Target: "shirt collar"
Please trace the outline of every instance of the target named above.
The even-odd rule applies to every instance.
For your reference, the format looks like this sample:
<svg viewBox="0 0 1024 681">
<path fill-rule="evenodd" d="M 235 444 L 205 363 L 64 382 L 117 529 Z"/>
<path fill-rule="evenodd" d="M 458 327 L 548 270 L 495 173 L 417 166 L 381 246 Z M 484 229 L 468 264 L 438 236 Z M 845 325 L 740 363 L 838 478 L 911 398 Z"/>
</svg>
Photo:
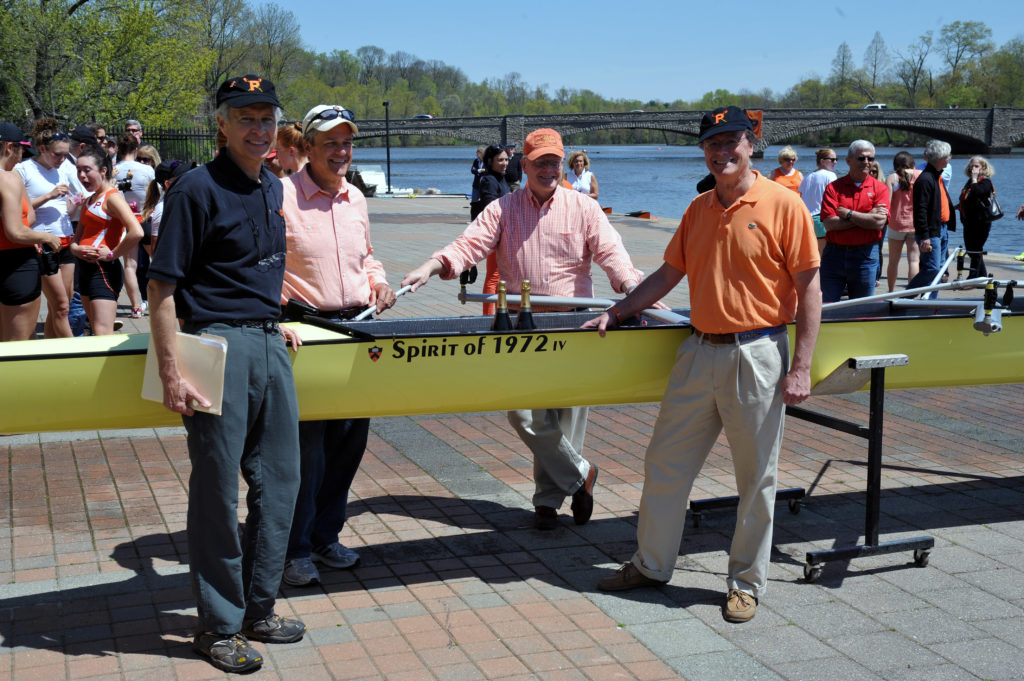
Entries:
<svg viewBox="0 0 1024 681">
<path fill-rule="evenodd" d="M 307 163 L 304 167 L 293 176 L 298 187 L 302 192 L 304 199 L 309 200 L 318 193 L 322 193 L 333 198 L 337 196 L 347 197 L 350 189 L 350 186 L 344 177 L 339 188 L 334 194 L 322 188 L 314 181 L 309 171 L 309 164 Z"/>
<path fill-rule="evenodd" d="M 260 174 L 260 183 L 252 179 L 232 160 L 225 146 L 212 161 L 208 164 L 211 169 L 231 184 L 231 189 L 238 189 L 251 190 L 269 182 L 276 178 L 265 165 L 261 165 Z"/>
</svg>

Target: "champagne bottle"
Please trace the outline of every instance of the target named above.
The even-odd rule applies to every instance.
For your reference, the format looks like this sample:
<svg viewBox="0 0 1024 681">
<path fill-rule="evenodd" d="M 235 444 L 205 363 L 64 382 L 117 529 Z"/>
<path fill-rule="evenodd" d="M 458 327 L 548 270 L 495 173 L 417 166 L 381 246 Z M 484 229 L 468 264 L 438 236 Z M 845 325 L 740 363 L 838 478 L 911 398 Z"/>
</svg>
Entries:
<svg viewBox="0 0 1024 681">
<path fill-rule="evenodd" d="M 533 318 L 530 301 L 530 285 L 529 280 L 523 280 L 522 284 L 520 309 L 517 318 L 515 326 L 516 330 L 532 330 L 537 328 Z"/>
<path fill-rule="evenodd" d="M 513 326 L 510 316 L 507 303 L 507 296 L 506 281 L 500 280 L 497 287 L 498 302 L 492 326 L 492 330 L 497 331 L 504 331 L 511 330 Z"/>
</svg>

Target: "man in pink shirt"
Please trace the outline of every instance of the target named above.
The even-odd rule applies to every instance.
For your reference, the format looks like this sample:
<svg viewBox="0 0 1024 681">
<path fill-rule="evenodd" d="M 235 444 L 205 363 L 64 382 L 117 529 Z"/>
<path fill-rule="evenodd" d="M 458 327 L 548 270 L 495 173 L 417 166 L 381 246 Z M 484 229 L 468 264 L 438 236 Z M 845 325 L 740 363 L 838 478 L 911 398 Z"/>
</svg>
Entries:
<svg viewBox="0 0 1024 681">
<path fill-rule="evenodd" d="M 351 161 L 354 134 L 359 133 L 352 113 L 340 106 L 318 105 L 309 111 L 301 124 L 309 163 L 304 168 L 283 180 L 283 208 L 287 233 L 287 260 L 281 299 L 286 319 L 300 319 L 302 312 L 329 319 L 349 319 L 373 304 L 379 313 L 393 305 L 396 297 L 386 279 L 383 267 L 373 256 L 366 203 L 362 193 L 344 179 Z M 369 418 L 299 422 L 301 481 L 287 551 L 283 582 L 297 587 L 319 582 L 319 573 L 314 561 L 336 568 L 351 568 L 359 562 L 358 554 L 337 541 L 345 522 L 349 488 L 362 459 L 368 438 Z"/>
<path fill-rule="evenodd" d="M 559 133 L 548 128 L 532 131 L 525 139 L 522 166 L 528 180 L 527 186 L 491 202 L 462 235 L 404 278 L 401 285 L 417 290 L 434 275 L 451 280 L 495 251 L 501 277 L 513 292 L 519 290 L 523 280 L 530 280 L 533 294 L 572 297 L 593 297 L 591 262 L 596 262 L 606 273 L 615 291 L 627 293 L 641 282 L 643 274 L 633 266 L 620 237 L 608 221 L 599 204 L 588 196 L 560 186 L 564 150 Z M 509 422 L 534 454 L 535 525 L 539 530 L 557 527 L 557 510 L 569 495 L 575 524 L 582 525 L 590 519 L 593 509 L 593 489 L 598 470 L 581 455 L 588 411 L 585 407 L 558 409 L 516 410 L 508 413 Z"/>
</svg>

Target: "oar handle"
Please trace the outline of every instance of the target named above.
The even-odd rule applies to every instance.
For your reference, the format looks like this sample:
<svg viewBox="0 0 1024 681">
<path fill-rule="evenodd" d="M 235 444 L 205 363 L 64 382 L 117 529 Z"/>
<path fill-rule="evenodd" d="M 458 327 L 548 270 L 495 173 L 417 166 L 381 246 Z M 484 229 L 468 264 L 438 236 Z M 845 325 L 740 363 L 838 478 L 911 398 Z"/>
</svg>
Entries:
<svg viewBox="0 0 1024 681">
<path fill-rule="evenodd" d="M 371 316 L 376 309 L 375 306 L 370 306 L 351 320 L 353 321 L 361 321 Z M 396 299 L 409 291 L 413 287 L 410 285 L 400 288 L 396 293 Z"/>
</svg>

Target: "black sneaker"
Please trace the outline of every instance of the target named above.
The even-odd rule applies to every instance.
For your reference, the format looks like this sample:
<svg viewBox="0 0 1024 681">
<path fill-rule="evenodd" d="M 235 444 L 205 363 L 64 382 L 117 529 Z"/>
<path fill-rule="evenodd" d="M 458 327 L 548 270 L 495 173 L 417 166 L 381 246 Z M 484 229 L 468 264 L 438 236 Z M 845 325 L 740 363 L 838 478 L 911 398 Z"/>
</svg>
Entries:
<svg viewBox="0 0 1024 681">
<path fill-rule="evenodd" d="M 193 649 L 198 653 L 208 658 L 212 665 L 224 671 L 235 673 L 243 673 L 253 671 L 261 667 L 263 662 L 262 657 L 249 643 L 247 639 L 241 634 L 228 635 L 206 632 L 196 634 L 193 643 Z"/>
<path fill-rule="evenodd" d="M 275 614 L 260 619 L 243 621 L 243 634 L 250 639 L 267 643 L 290 643 L 302 639 L 306 630 L 305 624 L 296 619 L 288 619 Z"/>
</svg>

